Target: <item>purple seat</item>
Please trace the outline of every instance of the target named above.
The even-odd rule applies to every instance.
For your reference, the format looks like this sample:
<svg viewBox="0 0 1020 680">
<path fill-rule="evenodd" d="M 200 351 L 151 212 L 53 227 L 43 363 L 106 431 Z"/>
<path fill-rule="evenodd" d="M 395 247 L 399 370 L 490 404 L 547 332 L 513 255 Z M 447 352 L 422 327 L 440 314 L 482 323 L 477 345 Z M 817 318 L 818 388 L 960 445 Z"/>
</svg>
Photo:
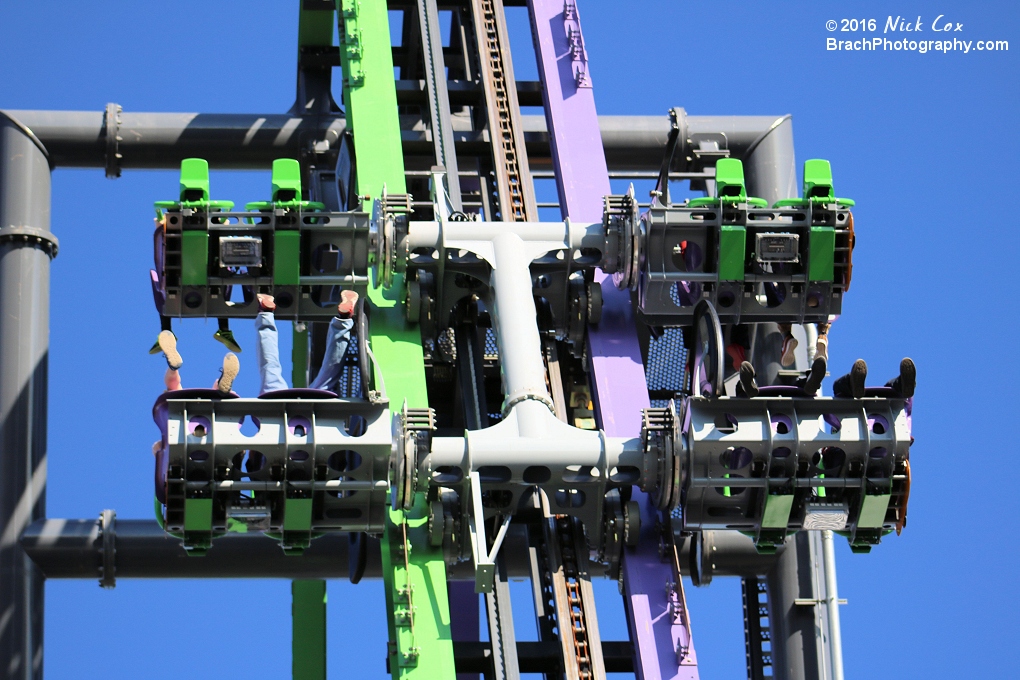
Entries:
<svg viewBox="0 0 1020 680">
<path fill-rule="evenodd" d="M 162 314 L 166 299 L 166 295 L 161 282 L 157 273 L 155 270 L 150 270 L 150 282 L 155 306 L 158 313 Z"/>
<path fill-rule="evenodd" d="M 291 388 L 266 392 L 259 396 L 260 399 L 282 400 L 305 399 L 337 399 L 338 395 L 331 391 L 307 388 Z"/>
</svg>

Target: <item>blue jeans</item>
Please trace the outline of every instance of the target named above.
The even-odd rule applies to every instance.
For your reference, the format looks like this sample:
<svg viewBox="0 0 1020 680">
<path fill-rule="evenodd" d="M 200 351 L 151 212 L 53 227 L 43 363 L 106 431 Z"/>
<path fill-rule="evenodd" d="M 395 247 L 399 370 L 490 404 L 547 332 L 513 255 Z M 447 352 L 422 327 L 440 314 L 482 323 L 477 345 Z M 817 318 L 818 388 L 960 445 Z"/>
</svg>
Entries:
<svg viewBox="0 0 1020 680">
<path fill-rule="evenodd" d="M 274 314 L 270 312 L 260 312 L 256 318 L 255 324 L 258 337 L 256 352 L 260 374 L 260 394 L 272 391 L 288 389 L 288 384 L 284 378 L 279 356 L 278 337 Z M 354 323 L 352 319 L 341 319 L 336 317 L 331 320 L 327 334 L 326 349 L 321 368 L 309 388 L 335 391 L 343 368 L 342 363 L 349 345 L 351 331 Z"/>
</svg>

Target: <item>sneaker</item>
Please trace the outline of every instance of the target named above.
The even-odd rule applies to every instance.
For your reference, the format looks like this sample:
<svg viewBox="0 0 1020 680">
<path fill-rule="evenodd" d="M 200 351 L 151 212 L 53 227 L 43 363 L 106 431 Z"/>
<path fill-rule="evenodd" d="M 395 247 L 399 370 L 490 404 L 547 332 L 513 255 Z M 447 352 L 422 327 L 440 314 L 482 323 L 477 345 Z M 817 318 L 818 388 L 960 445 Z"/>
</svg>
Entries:
<svg viewBox="0 0 1020 680">
<path fill-rule="evenodd" d="M 865 383 L 867 375 L 867 365 L 863 359 L 858 359 L 853 365 L 850 373 L 844 375 L 837 379 L 833 384 L 833 393 L 835 397 L 846 398 L 862 398 L 865 393 Z"/>
<path fill-rule="evenodd" d="M 912 398 L 914 394 L 916 385 L 916 368 L 911 358 L 903 358 L 900 364 L 900 376 L 894 381 L 892 386 L 901 398 Z"/>
<path fill-rule="evenodd" d="M 348 319 L 352 317 L 354 310 L 354 308 L 359 298 L 358 292 L 347 290 L 341 291 L 341 301 L 338 305 L 338 317 L 344 319 Z"/>
<path fill-rule="evenodd" d="M 739 375 L 740 384 L 743 389 L 745 396 L 751 398 L 758 396 L 759 390 L 755 380 L 755 370 L 750 362 L 745 361 L 740 364 Z"/>
<path fill-rule="evenodd" d="M 828 349 L 828 342 L 827 335 L 822 334 L 817 337 L 815 351 L 815 356 L 820 357 L 827 361 L 828 357 L 827 351 Z"/>
<path fill-rule="evenodd" d="M 220 342 L 233 352 L 239 353 L 243 351 L 234 338 L 232 331 L 228 329 L 219 329 L 214 334 L 214 339 Z"/>
<path fill-rule="evenodd" d="M 275 303 L 275 299 L 273 296 L 266 294 L 258 294 L 257 297 L 260 309 L 263 312 L 274 312 L 276 307 Z"/>
<path fill-rule="evenodd" d="M 239 361 L 236 355 L 229 351 L 224 357 L 220 377 L 216 382 L 215 386 L 218 391 L 224 394 L 230 394 L 232 385 L 239 372 Z"/>
<path fill-rule="evenodd" d="M 825 375 L 827 366 L 826 359 L 817 355 L 813 362 L 802 389 L 809 396 L 814 396 L 820 387 Z"/>
<path fill-rule="evenodd" d="M 795 361 L 795 350 L 798 346 L 798 342 L 792 335 L 788 334 L 784 336 L 780 362 L 782 366 L 787 367 L 792 366 Z"/>
<path fill-rule="evenodd" d="M 160 332 L 157 338 L 156 345 L 159 351 L 163 353 L 169 367 L 174 370 L 179 369 L 183 364 L 183 360 L 177 349 L 177 341 L 175 336 L 171 331 L 165 330 Z"/>
<path fill-rule="evenodd" d="M 863 398 L 865 393 L 865 383 L 867 375 L 867 363 L 862 359 L 857 359 L 853 365 L 850 374 L 850 387 L 851 393 L 854 398 Z"/>
</svg>

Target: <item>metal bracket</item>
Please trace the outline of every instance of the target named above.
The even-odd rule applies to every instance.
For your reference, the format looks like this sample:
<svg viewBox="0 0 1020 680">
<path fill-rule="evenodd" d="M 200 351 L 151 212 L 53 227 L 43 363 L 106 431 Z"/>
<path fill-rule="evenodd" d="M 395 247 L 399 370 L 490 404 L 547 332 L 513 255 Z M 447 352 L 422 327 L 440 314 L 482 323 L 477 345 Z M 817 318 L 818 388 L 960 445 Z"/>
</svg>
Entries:
<svg viewBox="0 0 1020 680">
<path fill-rule="evenodd" d="M 571 61 L 571 66 L 577 88 L 593 88 L 588 71 L 587 57 L 582 34 L 575 0 L 565 0 L 563 11 L 563 20 Z"/>
<path fill-rule="evenodd" d="M 504 518 L 495 538 L 491 549 L 486 551 L 487 543 L 484 524 L 484 512 L 482 502 L 480 477 L 478 471 L 472 471 L 469 475 L 472 499 L 472 520 L 470 524 L 470 534 L 472 551 L 475 567 L 475 592 L 480 593 L 487 593 L 492 592 L 494 586 L 495 566 L 495 559 L 507 532 L 512 516 L 508 513 Z"/>
<path fill-rule="evenodd" d="M 347 63 L 344 72 L 344 77 L 349 87 L 356 87 L 364 84 L 364 71 L 361 64 L 362 55 L 361 32 L 359 25 L 359 14 L 360 4 L 359 0 L 342 0 L 340 15 L 340 37 L 347 59 Z"/>
<path fill-rule="evenodd" d="M 56 236 L 47 230 L 25 226 L 11 226 L 0 229 L 0 243 L 11 241 L 21 241 L 25 244 L 34 244 L 38 245 L 47 251 L 51 259 L 55 258 L 59 249 L 59 242 Z"/>
<path fill-rule="evenodd" d="M 99 521 L 100 525 L 100 536 L 102 543 L 102 560 L 99 583 L 100 587 L 111 589 L 116 586 L 115 546 L 116 540 L 116 532 L 115 528 L 116 514 L 114 510 L 106 509 L 101 512 Z"/>
<path fill-rule="evenodd" d="M 794 602 L 795 605 L 800 606 L 813 606 L 827 603 L 827 601 L 823 599 L 801 598 L 797 598 Z M 836 601 L 841 605 L 848 605 L 848 600 L 844 598 L 840 598 Z"/>
<path fill-rule="evenodd" d="M 122 106 L 115 103 L 108 103 L 105 108 L 104 119 L 105 143 L 106 147 L 105 158 L 105 176 L 110 179 L 115 179 L 121 177 L 121 163 L 122 155 L 119 151 L 119 143 L 122 139 L 120 133 Z"/>
</svg>

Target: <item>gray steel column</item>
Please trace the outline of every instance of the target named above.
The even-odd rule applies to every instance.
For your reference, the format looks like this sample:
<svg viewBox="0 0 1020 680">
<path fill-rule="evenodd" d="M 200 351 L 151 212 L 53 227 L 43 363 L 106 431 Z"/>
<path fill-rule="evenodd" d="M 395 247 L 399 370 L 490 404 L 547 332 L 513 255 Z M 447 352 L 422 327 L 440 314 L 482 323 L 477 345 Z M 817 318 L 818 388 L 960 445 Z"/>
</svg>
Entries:
<svg viewBox="0 0 1020 680">
<path fill-rule="evenodd" d="M 764 198 L 771 204 L 780 199 L 797 197 L 799 193 L 793 142 L 792 118 L 788 115 L 777 118 L 754 139 L 743 152 L 743 162 L 748 195 Z"/>
<path fill-rule="evenodd" d="M 821 533 L 817 531 L 802 531 L 797 533 L 766 578 L 769 591 L 773 670 L 776 680 L 833 680 L 833 661 L 829 644 L 830 635 L 829 619 L 822 610 L 827 598 L 823 574 Z"/>
<path fill-rule="evenodd" d="M 19 122 L 0 112 L 0 678 L 29 680 L 42 677 L 44 577 L 19 544 L 20 534 L 30 522 L 45 515 L 47 407 L 47 382 L 50 260 L 57 248 L 50 230 L 50 168 L 45 148 Z"/>
<path fill-rule="evenodd" d="M 832 676 L 829 649 L 828 617 L 823 615 L 821 603 L 824 587 L 821 538 L 818 532 L 799 532 L 790 542 L 766 577 L 769 594 L 773 668 L 777 680 L 830 680 Z M 743 159 L 748 194 L 766 199 L 770 204 L 780 199 L 799 196 L 796 170 L 791 116 L 778 117 L 748 146 Z M 762 363 L 756 367 L 766 379 L 778 368 L 779 346 L 762 346 Z M 759 335 L 764 334 L 764 345 L 781 343 L 781 335 L 773 324 L 759 328 Z"/>
</svg>

